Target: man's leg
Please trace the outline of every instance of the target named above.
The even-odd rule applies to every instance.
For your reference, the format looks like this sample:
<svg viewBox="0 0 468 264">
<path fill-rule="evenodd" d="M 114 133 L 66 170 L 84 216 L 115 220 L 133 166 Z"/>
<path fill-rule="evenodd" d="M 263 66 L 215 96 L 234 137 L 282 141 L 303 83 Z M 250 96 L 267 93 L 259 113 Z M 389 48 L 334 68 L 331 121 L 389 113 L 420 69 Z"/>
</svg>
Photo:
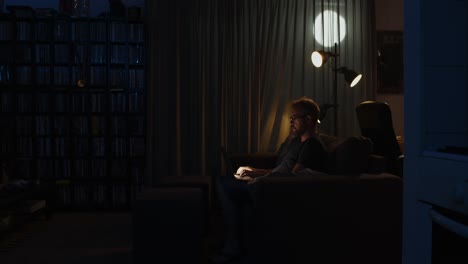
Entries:
<svg viewBox="0 0 468 264">
<path fill-rule="evenodd" d="M 242 254 L 242 235 L 245 231 L 242 229 L 243 219 L 243 212 L 246 206 L 252 206 L 252 200 L 249 191 L 249 187 L 245 181 L 237 180 L 232 176 L 218 177 L 216 187 L 223 211 L 223 218 L 226 229 L 224 246 L 222 250 L 223 254 L 234 256 L 238 256 Z"/>
</svg>

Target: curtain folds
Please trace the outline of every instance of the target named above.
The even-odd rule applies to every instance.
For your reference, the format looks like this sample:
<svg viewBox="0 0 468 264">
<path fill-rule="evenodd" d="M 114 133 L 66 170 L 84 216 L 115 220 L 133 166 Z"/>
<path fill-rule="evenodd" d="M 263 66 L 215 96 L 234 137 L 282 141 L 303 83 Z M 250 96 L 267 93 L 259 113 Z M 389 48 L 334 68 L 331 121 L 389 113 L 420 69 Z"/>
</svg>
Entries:
<svg viewBox="0 0 468 264">
<path fill-rule="evenodd" d="M 321 104 L 332 103 L 333 97 L 332 87 L 334 73 L 330 67 L 315 68 L 309 59 L 313 50 L 333 51 L 333 47 L 327 47 L 320 43 L 333 41 L 333 35 L 345 37 L 338 44 L 338 64 L 363 73 L 363 79 L 353 89 L 346 85 L 343 76 L 338 76 L 338 123 L 341 136 L 360 134 L 354 108 L 361 101 L 373 99 L 375 78 L 374 61 L 374 17 L 373 1 L 367 0 L 203 0 L 146 0 L 147 22 L 147 95 L 148 175 L 154 175 L 218 174 L 221 144 L 230 152 L 255 152 L 274 151 L 289 133 L 288 102 L 302 96 L 309 96 Z M 320 128 L 323 133 L 333 134 L 333 110 L 330 110 Z M 331 29 L 316 24 L 316 17 L 327 10 L 335 12 L 344 19 L 346 26 L 336 17 L 321 17 L 322 24 L 331 25 Z M 316 39 L 319 29 L 323 32 L 321 39 Z"/>
</svg>

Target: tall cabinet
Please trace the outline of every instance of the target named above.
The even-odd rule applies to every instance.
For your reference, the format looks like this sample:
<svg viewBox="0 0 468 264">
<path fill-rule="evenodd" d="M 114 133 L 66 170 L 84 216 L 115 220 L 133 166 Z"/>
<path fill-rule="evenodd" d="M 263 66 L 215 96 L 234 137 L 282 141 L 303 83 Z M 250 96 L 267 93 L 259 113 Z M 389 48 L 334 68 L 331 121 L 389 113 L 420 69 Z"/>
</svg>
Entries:
<svg viewBox="0 0 468 264">
<path fill-rule="evenodd" d="M 462 227 L 452 220 L 455 218 L 440 217 L 440 211 L 446 211 L 458 217 L 468 219 L 468 54 L 468 0 L 450 0 L 442 2 L 435 0 L 405 0 L 405 13 L 405 141 L 404 188 L 403 247 L 403 264 L 412 263 L 439 263 L 434 256 L 434 246 L 438 244 L 449 244 L 432 232 L 442 218 L 445 230 L 449 226 Z M 448 260 L 441 263 L 453 263 Z"/>
<path fill-rule="evenodd" d="M 9 167 L 11 178 L 30 180 L 39 183 L 51 183 L 55 186 L 56 206 L 66 208 L 124 208 L 129 206 L 134 192 L 143 184 L 145 148 L 145 53 L 144 36 L 145 30 L 143 21 L 129 21 L 124 19 L 104 18 L 37 17 L 20 18 L 8 15 L 0 16 L 0 93 L 1 107 L 0 111 L 2 127 L 1 157 Z"/>
</svg>

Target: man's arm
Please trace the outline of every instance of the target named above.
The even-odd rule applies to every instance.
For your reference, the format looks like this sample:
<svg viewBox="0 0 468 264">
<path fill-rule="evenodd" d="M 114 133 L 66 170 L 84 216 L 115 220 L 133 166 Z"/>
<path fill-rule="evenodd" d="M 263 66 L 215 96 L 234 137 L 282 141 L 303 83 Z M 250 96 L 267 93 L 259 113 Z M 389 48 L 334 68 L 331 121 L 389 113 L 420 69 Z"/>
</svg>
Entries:
<svg viewBox="0 0 468 264">
<path fill-rule="evenodd" d="M 267 169 L 262 169 L 250 167 L 239 167 L 239 168 L 234 176 L 238 179 L 241 180 L 250 180 L 254 178 L 263 176 L 272 171 Z"/>
<path fill-rule="evenodd" d="M 261 177 L 273 172 L 274 173 L 289 173 L 295 164 L 296 156 L 301 146 L 299 138 L 293 138 L 288 146 L 288 150 L 287 154 L 283 157 L 282 161 L 278 166 L 271 170 L 269 169 L 262 169 L 247 167 L 248 169 L 244 174 L 238 170 L 239 175 L 238 179 L 242 178 L 241 175 L 245 176 L 245 180 L 249 180 L 255 178 Z M 238 169 L 245 168 L 245 167 L 241 167 Z"/>
</svg>

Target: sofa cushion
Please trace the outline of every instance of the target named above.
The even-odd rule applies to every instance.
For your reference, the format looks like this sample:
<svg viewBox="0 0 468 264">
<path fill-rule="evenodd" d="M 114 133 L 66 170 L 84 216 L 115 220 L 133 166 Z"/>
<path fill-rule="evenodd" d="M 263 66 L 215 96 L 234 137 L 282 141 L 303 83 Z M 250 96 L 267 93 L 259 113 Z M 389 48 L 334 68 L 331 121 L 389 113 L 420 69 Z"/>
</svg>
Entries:
<svg viewBox="0 0 468 264">
<path fill-rule="evenodd" d="M 326 147 L 329 154 L 329 160 L 327 166 L 327 172 L 332 173 L 359 173 L 367 171 L 369 164 L 369 157 L 372 152 L 372 143 L 370 139 L 363 137 L 356 137 L 356 136 L 345 138 L 338 138 L 322 134 L 320 137 Z"/>
</svg>

